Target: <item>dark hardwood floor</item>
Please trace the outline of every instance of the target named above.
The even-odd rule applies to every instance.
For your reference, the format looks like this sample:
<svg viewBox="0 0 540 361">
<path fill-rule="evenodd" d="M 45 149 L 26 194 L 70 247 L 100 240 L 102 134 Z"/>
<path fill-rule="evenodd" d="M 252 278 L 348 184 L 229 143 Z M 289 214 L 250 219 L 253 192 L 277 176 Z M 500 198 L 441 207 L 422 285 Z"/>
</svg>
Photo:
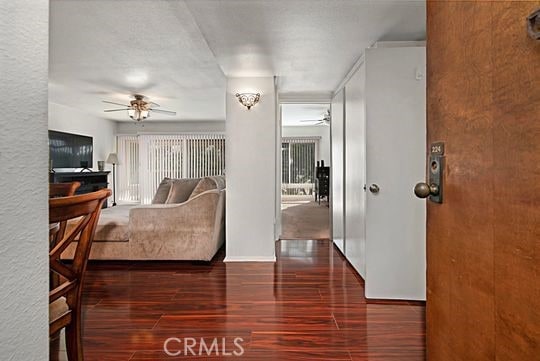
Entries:
<svg viewBox="0 0 540 361">
<path fill-rule="evenodd" d="M 277 245 L 278 263 L 222 263 L 222 252 L 210 263 L 173 262 L 92 263 L 89 268 L 84 297 L 84 349 L 86 361 L 132 360 L 144 361 L 178 360 L 182 359 L 201 360 L 353 360 L 425 360 L 425 317 L 423 304 L 407 302 L 389 303 L 368 303 L 364 297 L 363 282 L 329 241 L 279 241 Z M 65 360 L 63 343 L 51 342 L 51 360 Z M 202 344 L 212 351 L 209 357 L 204 348 L 202 356 L 184 355 L 184 344 L 196 343 L 192 349 L 197 355 Z M 164 342 L 170 337 L 179 339 L 168 342 L 170 352 L 181 351 L 182 355 L 175 357 L 168 356 L 163 350 Z M 224 356 L 223 352 L 242 352 L 237 343 L 246 351 L 240 356 Z M 213 339 L 218 338 L 212 350 Z"/>
</svg>

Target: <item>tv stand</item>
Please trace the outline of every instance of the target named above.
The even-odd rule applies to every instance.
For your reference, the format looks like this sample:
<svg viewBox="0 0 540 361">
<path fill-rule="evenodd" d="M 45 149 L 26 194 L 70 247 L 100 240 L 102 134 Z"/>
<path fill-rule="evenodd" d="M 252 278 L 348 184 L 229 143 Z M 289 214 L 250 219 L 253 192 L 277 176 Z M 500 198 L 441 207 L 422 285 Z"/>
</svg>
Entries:
<svg viewBox="0 0 540 361">
<path fill-rule="evenodd" d="M 75 194 L 83 194 L 92 192 L 109 187 L 108 186 L 108 177 L 109 171 L 99 171 L 95 172 L 88 169 L 91 172 L 84 172 L 80 171 L 76 172 L 49 172 L 49 183 L 64 183 L 77 181 L 81 183 L 81 185 Z M 105 202 L 103 208 L 107 208 L 107 202 Z"/>
</svg>

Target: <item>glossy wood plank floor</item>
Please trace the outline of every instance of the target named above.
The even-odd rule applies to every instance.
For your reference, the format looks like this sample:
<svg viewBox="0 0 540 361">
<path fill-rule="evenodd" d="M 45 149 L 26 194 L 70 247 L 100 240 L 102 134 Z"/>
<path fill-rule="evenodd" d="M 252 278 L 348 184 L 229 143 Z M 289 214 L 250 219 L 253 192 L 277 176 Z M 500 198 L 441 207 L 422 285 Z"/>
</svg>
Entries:
<svg viewBox="0 0 540 361">
<path fill-rule="evenodd" d="M 86 361 L 138 361 L 185 360 L 327 360 L 425 360 L 425 342 L 424 305 L 417 303 L 368 303 L 363 296 L 363 283 L 329 241 L 279 241 L 277 245 L 278 263 L 222 263 L 223 253 L 219 253 L 212 263 L 92 263 L 89 269 L 84 300 L 84 348 Z M 214 348 L 208 357 L 203 348 L 203 356 L 183 355 L 171 358 L 163 350 L 164 342 L 170 337 L 195 339 L 194 353 L 198 353 L 202 338 L 205 345 L 210 346 L 216 336 L 219 343 L 219 356 Z M 51 360 L 65 360 L 63 343 L 53 342 L 51 346 Z M 235 337 L 245 351 L 242 356 L 223 356 L 223 352 L 241 351 L 234 343 Z M 184 351 L 183 346 L 176 341 L 170 343 L 170 351 Z"/>
</svg>

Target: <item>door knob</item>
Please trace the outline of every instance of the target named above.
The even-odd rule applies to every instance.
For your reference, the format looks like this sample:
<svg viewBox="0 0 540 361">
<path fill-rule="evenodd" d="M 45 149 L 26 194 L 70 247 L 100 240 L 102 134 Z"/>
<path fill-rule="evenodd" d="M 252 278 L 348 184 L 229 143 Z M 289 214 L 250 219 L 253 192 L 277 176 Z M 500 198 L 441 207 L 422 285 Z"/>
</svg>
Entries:
<svg viewBox="0 0 540 361">
<path fill-rule="evenodd" d="M 369 188 L 370 192 L 374 194 L 378 194 L 380 190 L 379 186 L 376 184 L 371 184 Z"/>
<path fill-rule="evenodd" d="M 439 187 L 438 185 L 433 183 L 428 185 L 427 183 L 421 182 L 414 187 L 414 191 L 415 195 L 419 198 L 426 198 L 429 196 L 435 196 L 439 195 Z"/>
</svg>

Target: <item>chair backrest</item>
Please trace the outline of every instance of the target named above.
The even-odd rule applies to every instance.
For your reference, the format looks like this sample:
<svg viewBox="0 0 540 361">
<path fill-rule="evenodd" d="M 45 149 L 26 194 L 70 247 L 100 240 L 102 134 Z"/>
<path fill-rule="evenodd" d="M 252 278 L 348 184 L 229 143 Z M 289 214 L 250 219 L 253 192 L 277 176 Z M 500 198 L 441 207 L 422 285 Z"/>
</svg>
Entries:
<svg viewBox="0 0 540 361">
<path fill-rule="evenodd" d="M 80 182 L 74 181 L 76 182 L 60 183 L 51 183 L 49 186 L 49 196 L 50 198 L 61 197 L 71 196 L 75 195 L 76 190 L 81 186 Z"/>
<path fill-rule="evenodd" d="M 70 196 L 74 196 L 77 189 L 81 186 L 80 182 L 74 181 L 76 182 L 58 183 L 50 183 L 49 188 L 49 198 L 66 197 Z M 58 232 L 54 236 L 54 242 L 56 243 L 63 238 L 65 231 L 67 223 L 66 221 L 62 222 L 59 222 L 59 228 Z"/>
<path fill-rule="evenodd" d="M 81 289 L 92 242 L 94 237 L 96 227 L 103 204 L 111 194 L 110 189 L 103 189 L 96 192 L 74 196 L 49 199 L 49 223 L 60 223 L 72 220 L 74 227 L 59 239 L 49 252 L 50 270 L 62 277 L 65 281 L 50 291 L 50 303 L 64 295 L 70 308 L 80 308 L 81 294 Z M 64 250 L 75 240 L 78 240 L 74 258 L 70 265 L 62 263 L 60 259 Z"/>
</svg>

